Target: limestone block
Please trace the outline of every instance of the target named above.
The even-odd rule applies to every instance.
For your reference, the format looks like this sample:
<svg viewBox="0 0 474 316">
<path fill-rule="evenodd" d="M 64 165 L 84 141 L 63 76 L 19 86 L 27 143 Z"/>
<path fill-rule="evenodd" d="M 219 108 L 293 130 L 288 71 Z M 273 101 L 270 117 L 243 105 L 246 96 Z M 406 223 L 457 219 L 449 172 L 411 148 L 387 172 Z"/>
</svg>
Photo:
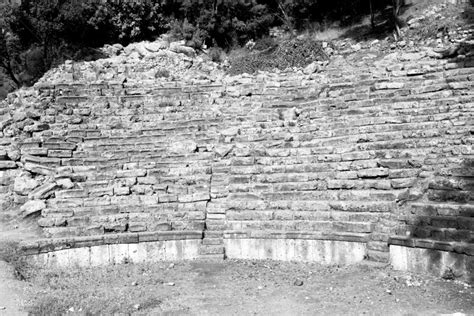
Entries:
<svg viewBox="0 0 474 316">
<path fill-rule="evenodd" d="M 234 147 L 234 145 L 230 145 L 218 144 L 220 145 L 216 145 L 213 150 L 218 156 L 223 157 L 227 156 L 232 150 Z"/>
<path fill-rule="evenodd" d="M 129 226 L 128 231 L 133 232 L 142 232 L 147 230 L 147 226 L 146 223 L 138 222 L 129 222 Z"/>
<path fill-rule="evenodd" d="M 181 53 L 189 57 L 194 57 L 195 55 L 195 51 L 193 48 L 185 46 L 180 42 L 171 42 L 170 45 L 169 50 L 176 53 Z"/>
<path fill-rule="evenodd" d="M 118 187 L 114 188 L 114 195 L 128 195 L 132 192 L 130 192 L 130 188 L 128 187 Z"/>
<path fill-rule="evenodd" d="M 339 179 L 357 179 L 358 177 L 358 176 L 357 172 L 353 171 L 347 171 L 345 172 L 344 171 L 336 173 L 336 178 Z"/>
<path fill-rule="evenodd" d="M 0 170 L 8 169 L 12 169 L 17 167 L 16 163 L 14 162 L 16 161 L 6 161 L 2 160 L 4 161 L 0 161 Z"/>
<path fill-rule="evenodd" d="M 366 169 L 360 170 L 357 172 L 358 177 L 363 178 L 369 178 L 384 177 L 388 176 L 389 172 L 389 170 L 385 168 L 374 168 L 370 169 Z"/>
<path fill-rule="evenodd" d="M 0 131 L 3 130 L 14 122 L 12 118 L 11 119 L 10 114 L 6 115 L 4 115 L 0 117 Z"/>
<path fill-rule="evenodd" d="M 126 178 L 139 177 L 143 177 L 146 175 L 147 171 L 144 169 L 134 169 L 132 170 L 118 170 L 116 173 L 116 177 L 119 178 Z"/>
<path fill-rule="evenodd" d="M 441 277 L 448 272 L 454 273 L 459 278 L 467 282 L 473 282 L 474 278 L 472 270 L 471 256 L 451 252 L 428 249 L 413 248 L 396 245 L 390 245 L 390 260 L 392 267 L 396 270 L 408 271 L 416 273 L 429 273 L 438 277 Z"/>
<path fill-rule="evenodd" d="M 405 84 L 402 82 L 381 82 L 375 84 L 375 88 L 376 90 L 391 89 L 400 89 L 404 88 Z"/>
<path fill-rule="evenodd" d="M 7 150 L 7 154 L 8 158 L 12 160 L 12 161 L 16 161 L 20 160 L 21 156 L 21 151 L 17 148 L 13 146 L 10 146 Z"/>
<path fill-rule="evenodd" d="M 53 183 L 48 182 L 38 187 L 28 194 L 29 199 L 44 199 L 52 195 L 57 187 L 57 184 L 53 182 Z"/>
<path fill-rule="evenodd" d="M 409 188 L 415 185 L 416 181 L 416 179 L 414 178 L 398 178 L 400 179 L 395 179 L 391 180 L 391 186 L 395 189 L 405 188 Z"/>
<path fill-rule="evenodd" d="M 84 206 L 94 207 L 97 206 L 104 206 L 111 205 L 111 201 L 110 197 L 106 196 L 107 197 L 88 198 L 84 199 Z"/>
<path fill-rule="evenodd" d="M 56 180 L 57 186 L 58 186 L 64 189 L 72 189 L 74 187 L 74 183 L 68 178 L 61 178 Z"/>
<path fill-rule="evenodd" d="M 303 72 L 308 75 L 312 74 L 319 71 L 320 69 L 320 67 L 318 63 L 317 62 L 313 62 L 304 68 Z"/>
<path fill-rule="evenodd" d="M 55 194 L 56 198 L 62 199 L 77 198 L 83 198 L 88 196 L 88 192 L 86 190 L 82 189 L 68 189 L 70 190 L 66 190 L 56 191 Z"/>
<path fill-rule="evenodd" d="M 21 155 L 25 155 L 40 156 L 47 156 L 48 152 L 48 149 L 46 148 L 22 148 L 21 151 Z"/>
<path fill-rule="evenodd" d="M 160 50 L 166 49 L 170 46 L 169 42 L 162 40 L 156 40 L 158 41 L 150 42 L 146 42 L 144 45 L 145 48 L 151 52 L 157 52 Z"/>
<path fill-rule="evenodd" d="M 354 181 L 340 180 L 329 180 L 328 179 L 327 184 L 328 189 L 349 189 L 354 188 L 356 184 Z"/>
<path fill-rule="evenodd" d="M 138 184 L 150 185 L 154 185 L 159 183 L 159 180 L 155 177 L 138 177 L 137 180 Z"/>
<path fill-rule="evenodd" d="M 42 146 L 48 149 L 55 150 L 72 150 L 76 149 L 77 145 L 75 143 L 62 141 L 55 141 L 50 138 L 49 140 L 44 142 Z"/>
<path fill-rule="evenodd" d="M 93 197 L 112 196 L 114 192 L 114 187 L 112 186 L 108 186 L 104 187 L 93 187 L 88 189 L 88 195 L 92 197 Z"/>
<path fill-rule="evenodd" d="M 33 214 L 41 211 L 46 208 L 46 205 L 44 201 L 40 200 L 30 200 L 20 207 L 21 215 L 24 217 L 26 217 Z"/>
<path fill-rule="evenodd" d="M 48 157 L 66 158 L 68 158 L 72 157 L 72 151 L 70 150 L 48 150 Z"/>
<path fill-rule="evenodd" d="M 196 152 L 198 148 L 196 143 L 192 140 L 186 140 L 184 141 L 177 141 L 171 144 L 169 148 L 167 149 L 173 154 L 187 154 Z"/>
<path fill-rule="evenodd" d="M 23 130 L 26 132 L 38 132 L 48 130 L 50 129 L 50 125 L 45 123 L 36 123 L 32 125 L 25 126 Z"/>
<path fill-rule="evenodd" d="M 225 129 L 221 131 L 220 130 L 220 134 L 227 137 L 231 136 L 235 136 L 239 134 L 240 133 L 240 129 L 237 127 L 232 127 Z"/>
<path fill-rule="evenodd" d="M 426 56 L 426 52 L 418 52 L 416 53 L 402 53 L 399 57 L 400 60 L 403 61 L 416 61 L 421 59 Z"/>
<path fill-rule="evenodd" d="M 318 240 L 280 239 L 254 239 L 250 238 L 234 239 L 225 239 L 224 240 L 227 258 L 250 259 L 254 259 L 263 260 L 268 259 L 290 261 L 319 262 L 325 264 L 353 264 L 363 260 L 367 251 L 364 243 L 338 241 Z"/>
<path fill-rule="evenodd" d="M 41 227 L 50 227 L 55 226 L 55 219 L 53 218 L 42 218 L 38 220 L 38 225 Z"/>
<path fill-rule="evenodd" d="M 15 193 L 21 195 L 26 196 L 33 190 L 40 185 L 39 181 L 30 177 L 29 175 L 25 174 L 24 174 L 15 178 L 14 182 L 14 186 L 13 189 Z"/>
<path fill-rule="evenodd" d="M 398 178 L 407 178 L 416 177 L 419 175 L 420 171 L 417 169 L 392 169 L 390 170 L 389 171 L 389 178 L 393 178 L 391 179 Z"/>
</svg>

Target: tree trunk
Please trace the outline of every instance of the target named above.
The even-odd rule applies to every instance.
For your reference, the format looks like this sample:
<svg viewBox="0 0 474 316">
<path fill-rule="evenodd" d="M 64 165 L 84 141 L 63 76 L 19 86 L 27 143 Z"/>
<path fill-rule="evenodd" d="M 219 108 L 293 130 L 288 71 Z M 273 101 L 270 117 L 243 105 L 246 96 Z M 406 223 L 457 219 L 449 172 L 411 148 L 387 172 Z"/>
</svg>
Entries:
<svg viewBox="0 0 474 316">
<path fill-rule="evenodd" d="M 375 29 L 375 15 L 374 13 L 372 0 L 369 0 L 370 11 L 371 21 L 371 25 L 372 29 Z"/>
<path fill-rule="evenodd" d="M 5 61 L 0 64 L 0 65 L 6 72 L 9 77 L 15 84 L 17 88 L 20 88 L 21 85 L 19 81 L 16 77 L 8 61 Z"/>
<path fill-rule="evenodd" d="M 282 13 L 284 22 L 287 26 L 291 34 L 294 35 L 294 28 L 290 19 L 290 18 L 284 9 L 282 4 L 281 1 L 278 1 L 278 5 L 280 10 Z"/>
<path fill-rule="evenodd" d="M 400 11 L 403 1 L 404 0 L 392 0 L 393 7 L 393 11 L 392 15 L 394 27 L 395 28 L 394 35 L 395 39 L 397 40 L 401 37 L 401 33 L 400 28 L 402 26 L 399 17 Z"/>
</svg>

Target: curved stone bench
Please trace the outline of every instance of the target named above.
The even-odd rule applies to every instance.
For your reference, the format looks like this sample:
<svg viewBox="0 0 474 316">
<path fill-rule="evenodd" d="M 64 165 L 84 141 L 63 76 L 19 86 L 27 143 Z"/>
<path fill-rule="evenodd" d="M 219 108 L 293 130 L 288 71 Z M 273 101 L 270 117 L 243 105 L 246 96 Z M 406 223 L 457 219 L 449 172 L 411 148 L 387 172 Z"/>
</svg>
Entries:
<svg viewBox="0 0 474 316">
<path fill-rule="evenodd" d="M 127 263 L 135 263 L 154 262 L 166 260 L 186 260 L 198 258 L 203 235 L 202 231 L 188 231 L 184 232 L 157 232 L 114 234 L 95 236 L 46 239 L 20 242 L 20 252 L 34 263 L 39 265 L 64 267 L 77 266 L 83 267 Z"/>
<path fill-rule="evenodd" d="M 346 234 L 303 232 L 224 232 L 224 241 L 226 257 L 234 259 L 250 259 L 265 260 L 265 259 L 289 261 L 316 262 L 326 264 L 352 264 L 357 263 L 363 260 L 367 257 L 367 234 Z"/>
<path fill-rule="evenodd" d="M 466 257 L 462 260 L 440 259 L 448 269 L 461 265 L 467 272 L 472 258 L 472 214 L 468 206 L 473 204 L 472 134 L 474 61 L 471 57 L 461 60 L 384 61 L 386 65 L 334 67 L 310 76 L 290 72 L 232 79 L 215 84 L 191 84 L 187 82 L 155 82 L 37 85 L 39 102 L 32 102 L 43 115 L 27 126 L 20 142 L 10 136 L 1 139 L 0 164 L 2 175 L 1 194 L 12 194 L 11 179 L 26 170 L 46 181 L 33 191 L 14 196 L 19 204 L 34 198 L 31 213 L 41 211 L 40 225 L 46 236 L 59 237 L 26 245 L 23 250 L 45 264 L 97 264 L 202 258 L 234 258 L 315 261 L 325 263 L 354 263 L 364 259 L 392 263 L 399 269 L 428 269 L 430 262 L 415 259 L 435 250 Z M 17 145 L 22 153 L 19 162 L 10 161 L 6 150 L 11 144 Z M 2 126 L 15 125 L 13 115 L 17 108 L 0 109 L 8 118 Z M 466 251 L 457 252 L 459 241 L 467 244 Z M 92 234 L 101 236 L 76 237 Z"/>
</svg>

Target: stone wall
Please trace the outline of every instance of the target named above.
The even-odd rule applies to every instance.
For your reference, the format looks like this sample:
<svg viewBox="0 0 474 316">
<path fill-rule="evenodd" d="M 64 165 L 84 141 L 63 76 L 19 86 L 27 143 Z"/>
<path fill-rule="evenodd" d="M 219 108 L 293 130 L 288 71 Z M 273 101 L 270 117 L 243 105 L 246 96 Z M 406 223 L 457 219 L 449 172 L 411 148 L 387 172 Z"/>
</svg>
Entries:
<svg viewBox="0 0 474 316">
<path fill-rule="evenodd" d="M 90 82 L 74 79 L 65 84 L 53 83 L 37 85 L 34 91 L 19 92 L 2 105 L 0 149 L 1 201 L 3 210 L 17 210 L 21 216 L 37 216 L 46 238 L 26 244 L 29 253 L 47 252 L 53 249 L 81 247 L 81 240 L 89 245 L 138 242 L 148 234 L 165 231 L 171 236 L 188 232 L 201 241 L 199 254 L 204 257 L 222 258 L 229 244 L 235 257 L 237 243 L 252 248 L 261 240 L 262 251 L 245 257 L 314 260 L 319 256 L 303 255 L 315 241 L 327 241 L 331 250 L 351 242 L 360 250 L 354 258 L 388 262 L 390 245 L 456 253 L 464 257 L 463 270 L 474 264 L 473 119 L 474 63 L 472 59 L 442 60 L 430 58 L 422 52 L 392 54 L 386 57 L 352 64 L 333 62 L 320 72 L 307 74 L 300 71 L 223 78 L 219 80 L 135 80 Z M 292 255 L 275 256 L 281 242 Z M 301 245 L 288 245 L 287 240 L 297 240 Z M 140 69 L 135 69 L 134 78 L 139 78 Z"/>
</svg>

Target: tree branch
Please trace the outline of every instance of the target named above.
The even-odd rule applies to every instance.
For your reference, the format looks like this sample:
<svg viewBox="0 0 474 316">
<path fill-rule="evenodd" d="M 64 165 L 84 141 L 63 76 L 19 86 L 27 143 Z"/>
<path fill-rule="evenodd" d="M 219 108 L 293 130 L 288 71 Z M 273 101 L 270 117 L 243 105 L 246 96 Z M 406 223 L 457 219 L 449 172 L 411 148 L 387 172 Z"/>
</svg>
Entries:
<svg viewBox="0 0 474 316">
<path fill-rule="evenodd" d="M 21 85 L 19 81 L 16 77 L 8 61 L 2 60 L 1 64 L 0 62 L 0 67 L 4 69 L 9 77 L 15 84 L 17 88 L 20 88 Z"/>
<path fill-rule="evenodd" d="M 294 30 L 293 25 L 288 15 L 284 9 L 282 4 L 280 0 L 277 1 L 278 5 L 278 6 L 283 15 L 283 19 L 282 19 L 289 29 L 289 30 L 293 36 L 294 34 Z"/>
</svg>

